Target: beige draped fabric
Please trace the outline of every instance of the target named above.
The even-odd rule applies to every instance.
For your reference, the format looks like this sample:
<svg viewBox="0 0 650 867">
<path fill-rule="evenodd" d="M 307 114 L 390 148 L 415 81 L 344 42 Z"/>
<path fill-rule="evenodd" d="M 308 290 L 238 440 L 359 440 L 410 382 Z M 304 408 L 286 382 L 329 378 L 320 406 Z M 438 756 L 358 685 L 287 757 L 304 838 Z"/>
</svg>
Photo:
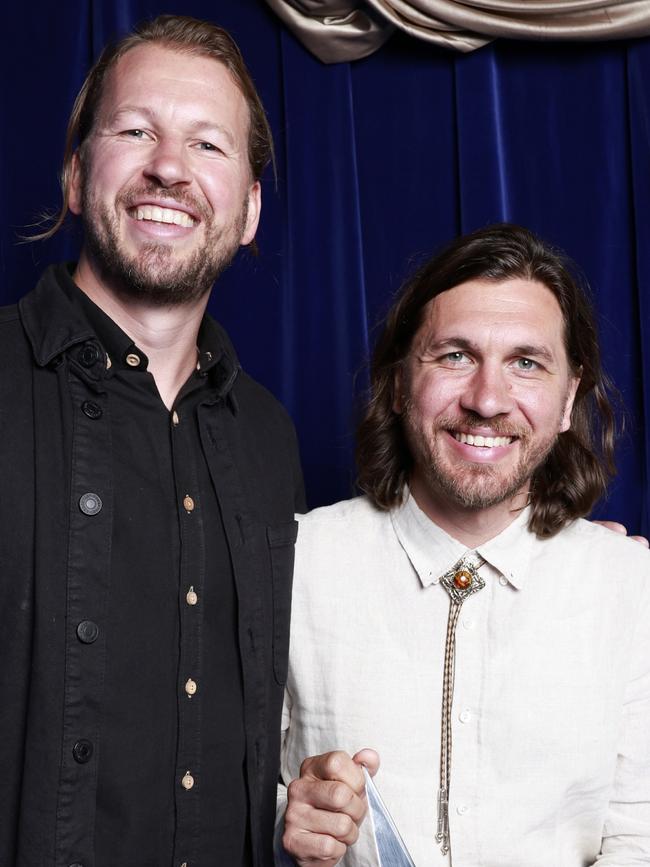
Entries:
<svg viewBox="0 0 650 867">
<path fill-rule="evenodd" d="M 313 54 L 326 63 L 356 60 L 373 53 L 387 40 L 396 27 L 418 38 L 464 52 L 472 51 L 497 37 L 537 40 L 607 40 L 650 35 L 650 0 L 265 0 L 268 4 Z"/>
</svg>

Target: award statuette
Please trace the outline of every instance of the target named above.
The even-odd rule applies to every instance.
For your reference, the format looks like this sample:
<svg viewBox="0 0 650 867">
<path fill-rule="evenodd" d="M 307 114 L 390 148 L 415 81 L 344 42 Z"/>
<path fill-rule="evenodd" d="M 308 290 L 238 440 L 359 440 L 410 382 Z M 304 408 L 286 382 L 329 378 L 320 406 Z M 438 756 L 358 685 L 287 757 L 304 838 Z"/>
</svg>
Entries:
<svg viewBox="0 0 650 867">
<path fill-rule="evenodd" d="M 366 789 L 369 807 L 367 820 L 371 820 L 379 857 L 379 867 L 416 867 L 387 808 L 383 802 L 375 785 L 366 768 L 363 768 L 366 784 Z"/>
</svg>

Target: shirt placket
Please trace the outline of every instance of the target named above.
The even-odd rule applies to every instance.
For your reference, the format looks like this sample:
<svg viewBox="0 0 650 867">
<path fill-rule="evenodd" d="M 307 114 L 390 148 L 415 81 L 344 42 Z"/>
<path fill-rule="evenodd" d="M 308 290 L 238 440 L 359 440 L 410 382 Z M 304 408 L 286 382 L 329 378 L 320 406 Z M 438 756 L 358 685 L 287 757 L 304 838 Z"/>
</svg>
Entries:
<svg viewBox="0 0 650 867">
<path fill-rule="evenodd" d="M 92 341 L 77 349 L 69 365 L 68 385 L 73 409 L 70 518 L 68 547 L 66 656 L 63 719 L 63 737 L 57 813 L 56 863 L 62 865 L 77 863 L 90 867 L 94 864 L 94 816 L 100 746 L 99 739 L 106 653 L 106 616 L 110 577 L 110 549 L 112 530 L 112 508 L 111 441 L 108 400 L 100 377 L 106 363 L 104 352 Z"/>
<path fill-rule="evenodd" d="M 174 867 L 192 867 L 197 857 L 201 784 L 201 694 L 205 684 L 201 674 L 203 614 L 202 595 L 204 591 L 205 571 L 203 520 L 200 501 L 197 464 L 191 446 L 190 425 L 194 423 L 187 410 L 177 405 L 170 415 L 173 465 L 180 534 L 179 597 L 180 645 L 177 692 L 178 704 L 178 740 L 175 782 L 176 815 L 177 819 L 174 852 Z"/>
</svg>

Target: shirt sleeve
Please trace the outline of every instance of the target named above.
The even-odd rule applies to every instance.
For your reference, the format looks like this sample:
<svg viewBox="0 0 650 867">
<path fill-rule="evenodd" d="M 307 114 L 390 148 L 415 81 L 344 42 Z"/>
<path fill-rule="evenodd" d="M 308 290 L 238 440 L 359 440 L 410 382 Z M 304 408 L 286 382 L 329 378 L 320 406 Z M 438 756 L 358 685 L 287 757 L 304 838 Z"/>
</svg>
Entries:
<svg viewBox="0 0 650 867">
<path fill-rule="evenodd" d="M 601 855 L 596 859 L 595 867 L 630 867 L 650 864 L 650 603 L 650 574 L 645 575 L 648 585 L 645 595 L 645 605 L 641 606 L 634 639 L 631 643 L 630 676 L 626 687 L 614 782 L 610 801 L 604 824 Z"/>
</svg>

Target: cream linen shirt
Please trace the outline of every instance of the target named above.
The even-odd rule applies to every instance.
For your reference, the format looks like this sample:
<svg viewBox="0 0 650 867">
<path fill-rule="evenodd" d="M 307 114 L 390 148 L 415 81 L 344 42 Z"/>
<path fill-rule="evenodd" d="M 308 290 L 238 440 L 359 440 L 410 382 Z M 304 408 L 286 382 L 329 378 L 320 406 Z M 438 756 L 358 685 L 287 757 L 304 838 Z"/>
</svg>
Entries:
<svg viewBox="0 0 650 867">
<path fill-rule="evenodd" d="M 438 579 L 468 550 L 430 521 L 410 497 L 402 507 L 385 514 L 362 497 L 317 510 L 301 518 L 294 579 L 290 664 L 283 718 L 282 778 L 286 783 L 298 775 L 303 758 L 339 748 L 352 754 L 363 747 L 376 748 L 382 759 L 375 781 L 418 867 L 576 867 L 650 864 L 650 553 L 639 544 L 585 521 L 577 521 L 550 540 L 541 541 L 527 530 L 527 511 L 495 538 L 476 548 L 486 562 L 479 571 L 487 586 L 464 601 L 457 627 L 450 804 L 451 855 L 443 856 L 435 839 L 440 750 L 441 690 L 449 597 Z M 341 863 L 347 867 L 374 867 L 379 863 L 369 821 Z M 280 786 L 279 814 L 287 797 Z"/>
</svg>

